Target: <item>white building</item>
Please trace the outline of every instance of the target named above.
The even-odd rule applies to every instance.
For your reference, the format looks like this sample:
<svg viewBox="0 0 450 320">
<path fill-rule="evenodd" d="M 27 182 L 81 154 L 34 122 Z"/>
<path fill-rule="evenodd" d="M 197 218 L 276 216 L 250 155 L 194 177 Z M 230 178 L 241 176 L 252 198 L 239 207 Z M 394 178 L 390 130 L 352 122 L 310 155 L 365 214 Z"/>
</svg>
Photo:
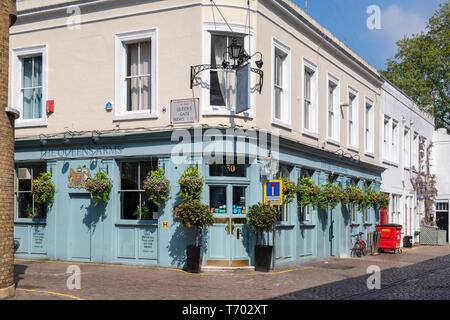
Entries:
<svg viewBox="0 0 450 320">
<path fill-rule="evenodd" d="M 387 169 L 382 174 L 381 191 L 389 193 L 391 201 L 388 210 L 380 213 L 380 223 L 402 224 L 402 242 L 405 235 L 414 236 L 414 232 L 420 230 L 420 221 L 424 212 L 423 201 L 417 201 L 411 180 L 417 173 L 419 165 L 419 144 L 420 136 L 424 137 L 426 145 L 433 139 L 434 119 L 430 114 L 420 109 L 409 97 L 393 84 L 386 80 L 381 89 L 380 116 L 380 145 L 381 165 Z M 419 241 L 418 237 L 414 237 L 414 242 Z"/>
<path fill-rule="evenodd" d="M 447 242 L 448 240 L 448 231 L 450 192 L 450 167 L 448 163 L 450 156 L 450 136 L 445 128 L 441 128 L 434 132 L 433 139 L 433 172 L 437 177 L 437 182 L 436 187 L 438 191 L 438 194 L 436 198 L 436 221 L 439 228 L 447 230 Z"/>
</svg>

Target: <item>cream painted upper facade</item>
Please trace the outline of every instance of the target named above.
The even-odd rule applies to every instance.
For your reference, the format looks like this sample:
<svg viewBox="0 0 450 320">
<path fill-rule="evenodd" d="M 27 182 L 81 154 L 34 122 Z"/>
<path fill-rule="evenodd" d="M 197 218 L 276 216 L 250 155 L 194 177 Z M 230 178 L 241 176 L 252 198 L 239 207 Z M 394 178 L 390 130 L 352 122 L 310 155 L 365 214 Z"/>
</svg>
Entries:
<svg viewBox="0 0 450 320">
<path fill-rule="evenodd" d="M 20 59 L 38 52 L 43 56 L 43 100 L 54 100 L 55 112 L 38 121 L 16 121 L 16 139 L 35 138 L 41 135 L 62 137 L 68 131 L 81 135 L 90 135 L 92 131 L 107 133 L 146 130 L 172 129 L 178 127 L 190 127 L 194 124 L 170 125 L 170 101 L 176 99 L 199 98 L 200 105 L 199 125 L 212 128 L 234 125 L 238 128 L 276 130 L 280 135 L 301 143 L 334 152 L 340 149 L 347 153 L 358 155 L 361 161 L 376 165 L 380 165 L 380 89 L 383 81 L 375 70 L 291 2 L 280 0 L 251 0 L 249 12 L 246 0 L 215 1 L 221 12 L 207 0 L 132 1 L 87 1 L 77 2 L 81 14 L 79 28 L 71 27 L 75 12 L 68 1 L 26 0 L 18 3 L 19 20 L 11 29 L 10 106 L 20 109 Z M 225 108 L 217 110 L 209 104 L 208 82 L 190 88 L 190 66 L 210 63 L 212 34 L 231 34 L 230 29 L 222 18 L 222 13 L 234 33 L 244 37 L 244 47 L 251 55 L 258 51 L 262 53 L 264 78 L 262 92 L 251 92 L 251 109 L 239 115 Z M 152 39 L 152 91 L 153 107 L 148 114 L 128 115 L 121 113 L 118 76 L 121 65 L 121 44 L 144 36 Z M 281 115 L 278 120 L 274 114 L 274 67 L 276 53 L 282 56 L 284 102 L 281 106 Z M 311 99 L 315 108 L 310 124 L 311 130 L 306 130 L 304 119 L 305 102 L 304 87 L 305 68 L 313 72 L 312 84 L 314 95 Z M 349 145 L 349 92 L 355 97 L 353 126 L 357 132 L 353 139 L 353 146 Z M 329 84 L 333 89 L 333 138 L 328 135 L 329 104 Z M 368 127 L 370 150 L 366 150 L 366 116 L 370 119 Z M 205 71 L 198 75 L 204 83 L 209 77 L 209 72 Z M 113 111 L 106 111 L 105 106 L 110 100 L 113 104 Z M 252 73 L 251 86 L 255 86 L 259 78 Z M 372 106 L 366 114 L 366 104 Z"/>
</svg>

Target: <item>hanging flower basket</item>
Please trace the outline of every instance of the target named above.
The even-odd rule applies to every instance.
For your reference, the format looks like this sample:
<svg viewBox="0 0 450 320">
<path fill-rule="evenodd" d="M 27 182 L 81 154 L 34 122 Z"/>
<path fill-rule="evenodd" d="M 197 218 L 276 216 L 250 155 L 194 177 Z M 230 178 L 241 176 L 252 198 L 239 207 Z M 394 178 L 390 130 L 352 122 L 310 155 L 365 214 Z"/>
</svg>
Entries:
<svg viewBox="0 0 450 320">
<path fill-rule="evenodd" d="M 286 204 L 291 203 L 293 200 L 295 196 L 296 192 L 296 188 L 294 183 L 290 181 L 286 178 L 282 178 L 283 190 L 283 203 Z"/>
<path fill-rule="evenodd" d="M 299 207 L 303 208 L 304 207 L 311 205 L 315 206 L 317 203 L 317 199 L 319 191 L 319 189 L 310 178 L 304 178 L 300 180 L 299 181 L 296 188 L 297 196 L 297 200 Z"/>
<path fill-rule="evenodd" d="M 43 204 L 48 202 L 52 206 L 54 199 L 55 187 L 51 179 L 51 173 L 45 172 L 47 173 L 41 173 L 37 178 L 33 180 L 31 192 L 34 197 L 34 200 L 36 203 Z"/>
<path fill-rule="evenodd" d="M 160 208 L 160 202 L 167 201 L 170 191 L 170 181 L 165 178 L 165 171 L 159 168 L 157 170 L 149 172 L 143 184 L 142 188 L 145 192 L 149 201 L 151 201 Z"/>
<path fill-rule="evenodd" d="M 384 193 L 385 192 L 380 192 L 377 194 L 378 198 L 378 207 L 381 208 L 387 208 L 389 206 L 389 202 L 390 200 L 389 195 Z"/>
<path fill-rule="evenodd" d="M 203 188 L 204 180 L 201 176 L 199 170 L 195 167 L 190 167 L 183 171 L 179 180 L 180 189 L 179 194 L 183 200 L 187 200 L 200 199 Z"/>
<path fill-rule="evenodd" d="M 334 209 L 338 204 L 341 200 L 342 194 L 342 189 L 338 186 L 328 182 L 320 187 L 320 191 L 318 195 L 318 204 L 319 208 L 324 209 Z"/>
<path fill-rule="evenodd" d="M 107 205 L 110 192 L 112 188 L 112 182 L 108 177 L 106 173 L 100 171 L 95 174 L 94 178 L 89 176 L 86 182 L 86 189 L 92 196 L 94 200 L 94 206 L 97 206 L 100 200 L 103 200 Z"/>
</svg>

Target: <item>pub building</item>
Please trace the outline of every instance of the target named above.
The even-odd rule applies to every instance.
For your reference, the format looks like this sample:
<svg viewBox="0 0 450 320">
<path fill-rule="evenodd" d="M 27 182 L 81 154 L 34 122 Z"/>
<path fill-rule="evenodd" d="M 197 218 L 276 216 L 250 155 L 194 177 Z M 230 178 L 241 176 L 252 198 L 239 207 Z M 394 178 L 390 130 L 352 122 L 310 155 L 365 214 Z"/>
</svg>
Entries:
<svg viewBox="0 0 450 320">
<path fill-rule="evenodd" d="M 203 266 L 241 267 L 254 265 L 254 248 L 256 236 L 247 223 L 248 207 L 263 200 L 263 184 L 266 179 L 287 178 L 296 184 L 300 178 L 310 177 L 318 186 L 329 181 L 341 186 L 354 185 L 379 191 L 381 180 L 379 145 L 379 98 L 382 79 L 376 70 L 289 0 L 252 0 L 83 1 L 78 3 L 81 20 L 68 15 L 69 1 L 62 0 L 48 8 L 35 0 L 17 2 L 18 20 L 10 31 L 10 106 L 21 113 L 15 124 L 15 201 L 14 238 L 20 243 L 15 256 L 19 258 L 144 265 L 183 268 L 186 263 L 186 246 L 194 242 L 195 231 L 181 226 L 176 216 L 176 208 L 180 203 L 178 181 L 182 171 L 195 165 L 205 180 L 201 201 L 209 206 L 215 223 L 203 231 L 201 237 Z M 270 231 L 265 236 L 266 245 L 275 241 L 276 266 L 301 263 L 330 256 L 350 256 L 353 234 L 373 232 L 379 220 L 379 210 L 368 209 L 363 212 L 339 206 L 329 212 L 311 207 L 299 208 L 295 200 L 279 207 L 275 238 Z M 146 175 L 157 168 L 163 169 L 171 187 L 169 199 L 158 207 L 148 201 L 142 188 Z M 108 203 L 101 202 L 96 206 L 85 186 L 87 176 L 103 171 L 113 183 Z M 31 193 L 32 180 L 49 171 L 56 189 L 53 205 L 37 205 Z M 222 156 L 228 161 L 211 161 L 205 154 L 219 136 L 228 147 Z M 252 153 L 255 141 L 263 131 L 269 133 L 262 152 Z M 173 155 L 185 148 L 192 150 L 181 162 Z M 272 170 L 269 154 L 279 161 L 278 170 Z M 186 135 L 178 134 L 180 129 L 193 139 L 183 146 Z M 275 135 L 278 141 L 276 149 L 272 142 Z M 239 149 L 243 140 L 246 152 Z"/>
</svg>

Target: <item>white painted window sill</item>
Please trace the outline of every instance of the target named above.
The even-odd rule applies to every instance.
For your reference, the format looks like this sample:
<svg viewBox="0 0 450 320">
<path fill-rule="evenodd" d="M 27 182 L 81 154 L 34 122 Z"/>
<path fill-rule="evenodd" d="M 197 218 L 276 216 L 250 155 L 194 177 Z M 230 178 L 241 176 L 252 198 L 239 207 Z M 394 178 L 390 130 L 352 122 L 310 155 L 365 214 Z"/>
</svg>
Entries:
<svg viewBox="0 0 450 320">
<path fill-rule="evenodd" d="M 339 141 L 335 140 L 331 138 L 327 138 L 327 142 L 331 144 L 339 147 L 341 146 Z"/>
<path fill-rule="evenodd" d="M 364 154 L 369 157 L 374 158 L 375 158 L 375 155 L 373 153 L 369 152 L 365 152 Z"/>
<path fill-rule="evenodd" d="M 25 120 L 21 119 L 16 120 L 15 124 L 15 128 L 19 128 L 36 127 L 40 127 L 47 126 L 47 119 L 45 118 L 41 119 L 35 119 Z"/>
<path fill-rule="evenodd" d="M 306 129 L 303 129 L 302 134 L 303 135 L 313 138 L 317 140 L 319 139 L 319 137 L 318 133 L 310 131 Z"/>
<path fill-rule="evenodd" d="M 113 117 L 113 121 L 123 121 L 134 120 L 153 119 L 157 119 L 158 117 L 158 115 L 154 113 L 137 113 L 133 114 L 129 114 L 115 115 Z"/>
<path fill-rule="evenodd" d="M 348 146 L 347 149 L 351 151 L 359 153 L 359 148 L 352 146 Z"/>
<path fill-rule="evenodd" d="M 237 114 L 236 114 L 234 110 L 230 110 L 222 108 L 216 108 L 212 107 L 202 112 L 202 116 L 231 116 L 236 117 L 253 119 L 253 114 L 251 111 L 247 111 Z"/>
<path fill-rule="evenodd" d="M 291 125 L 280 120 L 276 119 L 272 119 L 272 124 L 286 129 L 290 130 L 292 129 Z"/>
</svg>

